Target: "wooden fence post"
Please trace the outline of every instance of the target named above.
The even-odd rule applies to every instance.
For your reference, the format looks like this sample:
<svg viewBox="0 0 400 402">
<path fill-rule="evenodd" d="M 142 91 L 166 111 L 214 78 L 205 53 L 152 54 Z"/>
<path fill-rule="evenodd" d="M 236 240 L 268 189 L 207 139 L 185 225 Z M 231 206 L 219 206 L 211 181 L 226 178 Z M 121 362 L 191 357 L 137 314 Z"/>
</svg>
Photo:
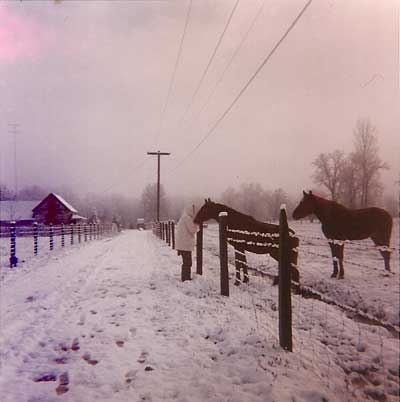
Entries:
<svg viewBox="0 0 400 402">
<path fill-rule="evenodd" d="M 17 267 L 18 259 L 16 256 L 16 222 L 11 220 L 10 225 L 10 256 L 9 260 L 10 264 L 10 268 Z"/>
<path fill-rule="evenodd" d="M 78 243 L 81 243 L 81 225 L 79 222 L 78 227 L 78 231 L 77 229 L 78 233 Z"/>
<path fill-rule="evenodd" d="M 199 231 L 197 232 L 196 239 L 196 272 L 199 276 L 203 274 L 202 265 L 203 267 L 203 225 L 201 222 L 199 226 Z"/>
<path fill-rule="evenodd" d="M 172 249 L 175 249 L 175 222 L 173 221 L 171 221 L 171 234 L 172 240 L 171 238 L 172 242 Z"/>
<path fill-rule="evenodd" d="M 65 227 L 63 222 L 61 225 L 61 246 L 64 247 L 65 247 Z"/>
<path fill-rule="evenodd" d="M 50 223 L 49 230 L 49 247 L 50 251 L 53 251 L 54 247 L 54 234 L 53 225 L 54 224 Z"/>
<path fill-rule="evenodd" d="M 289 229 L 287 221 L 286 208 L 283 204 L 280 211 L 279 228 L 279 309 L 279 339 L 281 347 L 286 350 L 292 352 L 292 318 L 291 295 L 291 278 L 290 249 L 290 244 Z"/>
<path fill-rule="evenodd" d="M 37 256 L 38 254 L 38 224 L 39 223 L 35 222 L 33 224 L 34 245 L 34 255 Z"/>
<path fill-rule="evenodd" d="M 74 225 L 72 224 L 70 224 L 70 231 L 71 237 L 70 242 L 71 240 L 71 245 L 75 244 L 74 243 Z"/>
<path fill-rule="evenodd" d="M 166 223 L 166 241 L 168 245 L 169 247 L 171 243 L 170 240 L 170 222 L 169 219 Z"/>
<path fill-rule="evenodd" d="M 221 212 L 219 215 L 219 243 L 220 265 L 220 277 L 221 295 L 229 296 L 229 280 L 228 261 L 227 238 L 227 233 L 226 229 L 227 223 L 226 224 L 227 218 L 227 212 Z"/>
</svg>

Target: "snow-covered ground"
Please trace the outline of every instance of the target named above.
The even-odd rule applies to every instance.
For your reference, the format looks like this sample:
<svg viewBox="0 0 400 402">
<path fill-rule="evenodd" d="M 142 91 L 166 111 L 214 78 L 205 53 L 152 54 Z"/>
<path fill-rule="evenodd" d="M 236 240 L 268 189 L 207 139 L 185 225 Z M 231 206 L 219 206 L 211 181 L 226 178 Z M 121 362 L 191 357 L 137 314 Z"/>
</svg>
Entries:
<svg viewBox="0 0 400 402">
<path fill-rule="evenodd" d="M 293 296 L 294 354 L 279 349 L 278 334 L 277 288 L 264 279 L 252 276 L 249 286 L 231 287 L 231 297 L 219 296 L 219 288 L 216 227 L 211 225 L 205 231 L 204 276 L 193 275 L 193 281 L 180 283 L 180 260 L 174 251 L 148 231 L 126 231 L 117 236 L 40 254 L 37 258 L 27 257 L 18 269 L 11 270 L 2 263 L 1 292 L 1 348 L 0 399 L 5 402 L 96 401 L 170 401 L 293 402 L 389 400 L 397 402 L 399 393 L 399 340 L 383 328 L 354 321 L 339 309 L 316 300 Z M 393 260 L 393 274 L 384 277 L 382 260 L 366 257 L 362 259 L 369 266 L 361 277 L 361 267 L 347 267 L 344 281 L 330 279 L 330 262 L 323 257 L 309 256 L 300 248 L 300 265 L 302 281 L 350 304 L 364 303 L 369 312 L 382 311 L 385 319 L 395 322 L 399 312 L 398 301 L 399 268 Z M 276 261 L 249 255 L 249 263 L 262 264 L 272 270 L 276 269 Z M 319 227 L 315 225 L 307 231 L 314 234 Z"/>
</svg>

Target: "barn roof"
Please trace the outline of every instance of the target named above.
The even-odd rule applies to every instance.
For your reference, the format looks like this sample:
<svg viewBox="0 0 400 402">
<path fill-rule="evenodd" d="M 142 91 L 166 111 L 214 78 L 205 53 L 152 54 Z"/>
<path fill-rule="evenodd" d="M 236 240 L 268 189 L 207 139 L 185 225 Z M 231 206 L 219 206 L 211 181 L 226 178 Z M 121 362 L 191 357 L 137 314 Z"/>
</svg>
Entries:
<svg viewBox="0 0 400 402">
<path fill-rule="evenodd" d="M 82 216 L 78 214 L 73 214 L 72 217 L 72 219 L 74 219 L 87 220 L 87 218 Z"/>
<path fill-rule="evenodd" d="M 38 204 L 34 207 L 34 209 L 38 208 L 40 206 L 51 196 L 55 197 L 58 201 L 62 204 L 70 211 L 74 213 L 78 213 L 78 211 L 62 197 L 59 195 L 55 193 L 51 193 L 46 197 Z"/>
<path fill-rule="evenodd" d="M 53 193 L 50 193 L 53 195 L 63 204 L 72 212 L 77 213 L 78 211 L 70 204 L 63 198 L 57 194 Z"/>
<path fill-rule="evenodd" d="M 6 221 L 28 219 L 32 218 L 32 211 L 34 207 L 38 204 L 38 201 L 0 201 L 0 221 Z"/>
</svg>

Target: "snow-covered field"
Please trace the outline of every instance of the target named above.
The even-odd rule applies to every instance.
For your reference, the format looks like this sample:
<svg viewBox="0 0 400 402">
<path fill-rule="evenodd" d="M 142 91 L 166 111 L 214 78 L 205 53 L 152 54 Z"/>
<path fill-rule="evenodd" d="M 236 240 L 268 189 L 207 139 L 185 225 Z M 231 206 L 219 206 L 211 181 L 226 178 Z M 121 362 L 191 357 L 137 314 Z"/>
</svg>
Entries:
<svg viewBox="0 0 400 402">
<path fill-rule="evenodd" d="M 289 402 L 399 400 L 399 339 L 384 328 L 354 321 L 338 308 L 316 300 L 293 296 L 294 353 L 289 353 L 279 349 L 278 334 L 277 288 L 264 279 L 252 276 L 249 286 L 231 287 L 231 297 L 219 296 L 219 261 L 215 255 L 218 247 L 216 226 L 210 225 L 204 232 L 204 276 L 193 275 L 192 282 L 180 283 L 180 260 L 174 251 L 148 231 L 127 231 L 117 236 L 41 254 L 34 258 L 28 254 L 19 268 L 11 270 L 1 263 L 1 349 L 0 398 L 3 402 L 96 401 L 140 401 Z M 330 278 L 330 260 L 306 253 L 307 249 L 326 255 L 329 247 L 301 244 L 300 251 L 301 281 L 345 303 L 362 308 L 374 315 L 398 325 L 399 303 L 399 276 L 398 255 L 392 257 L 393 273 L 385 276 L 381 259 L 370 254 L 356 258 L 365 268 L 347 265 L 346 278 L 340 281 Z M 249 263 L 272 271 L 277 269 L 275 260 L 249 254 Z M 291 225 L 299 234 L 321 237 L 318 225 Z M 398 227 L 395 227 L 392 245 L 398 244 Z M 346 259 L 354 256 L 348 251 Z"/>
</svg>

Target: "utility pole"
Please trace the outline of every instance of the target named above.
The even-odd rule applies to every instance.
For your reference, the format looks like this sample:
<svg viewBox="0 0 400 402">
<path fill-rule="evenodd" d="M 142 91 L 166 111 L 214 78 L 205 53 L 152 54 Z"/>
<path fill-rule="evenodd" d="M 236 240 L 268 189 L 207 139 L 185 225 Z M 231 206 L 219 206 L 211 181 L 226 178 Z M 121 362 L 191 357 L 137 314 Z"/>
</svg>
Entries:
<svg viewBox="0 0 400 402">
<path fill-rule="evenodd" d="M 157 222 L 161 221 L 160 220 L 160 157 L 163 156 L 170 155 L 170 153 L 157 151 L 158 152 L 147 152 L 148 155 L 157 155 L 158 159 L 158 165 L 157 184 Z"/>
<path fill-rule="evenodd" d="M 14 144 L 14 201 L 16 202 L 17 198 L 18 190 L 18 184 L 17 163 L 17 136 L 19 129 L 19 124 L 17 123 L 9 123 L 9 132 L 12 136 L 13 134 Z M 15 203 L 13 204 L 12 205 L 11 218 L 14 219 L 15 210 L 16 206 Z"/>
</svg>

